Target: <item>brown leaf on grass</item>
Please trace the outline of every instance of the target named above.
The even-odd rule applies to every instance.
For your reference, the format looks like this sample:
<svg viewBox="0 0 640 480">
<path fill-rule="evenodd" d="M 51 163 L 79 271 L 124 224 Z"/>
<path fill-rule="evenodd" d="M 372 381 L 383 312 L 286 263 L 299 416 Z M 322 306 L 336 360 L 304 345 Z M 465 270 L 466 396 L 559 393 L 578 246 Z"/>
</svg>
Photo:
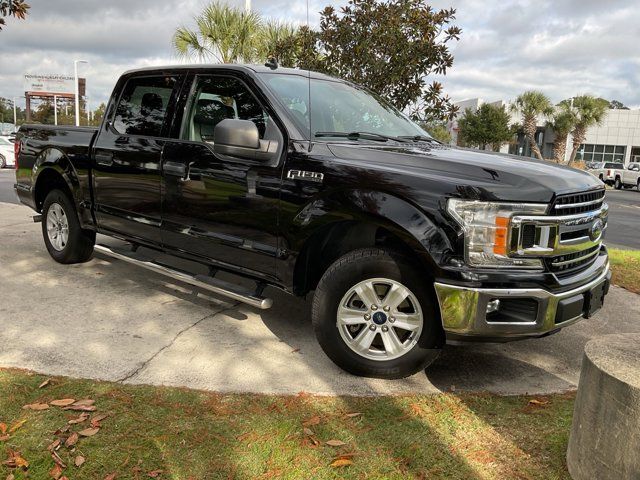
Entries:
<svg viewBox="0 0 640 480">
<path fill-rule="evenodd" d="M 15 476 L 13 474 L 9 474 L 6 478 L 6 480 L 15 480 Z"/>
<path fill-rule="evenodd" d="M 346 443 L 340 440 L 334 439 L 324 442 L 330 446 L 337 447 L 346 445 Z"/>
<path fill-rule="evenodd" d="M 348 466 L 353 464 L 353 461 L 349 459 L 344 458 L 340 458 L 335 460 L 330 464 L 330 467 L 335 468 L 339 468 Z"/>
<path fill-rule="evenodd" d="M 5 423 L 1 423 L 0 421 L 0 434 L 5 435 L 8 429 L 8 427 Z"/>
<path fill-rule="evenodd" d="M 314 416 L 310 418 L 304 421 L 303 421 L 302 425 L 305 427 L 307 427 L 314 426 L 319 424 L 321 420 L 319 416 Z"/>
<path fill-rule="evenodd" d="M 303 430 L 304 434 L 308 436 L 313 436 L 314 434 L 314 432 L 310 429 L 305 427 Z"/>
<path fill-rule="evenodd" d="M 27 421 L 28 420 L 24 419 L 17 422 L 10 427 L 8 431 L 10 434 L 13 433 L 23 426 Z"/>
<path fill-rule="evenodd" d="M 63 476 L 58 480 L 70 480 L 67 478 L 69 477 Z"/>
<path fill-rule="evenodd" d="M 51 381 L 51 379 L 47 379 L 41 383 L 38 388 L 41 389 L 49 385 Z"/>
<path fill-rule="evenodd" d="M 81 413 L 79 416 L 73 419 L 70 419 L 67 423 L 70 425 L 77 424 L 81 423 L 85 421 L 89 418 L 89 415 L 86 413 Z"/>
<path fill-rule="evenodd" d="M 75 457 L 74 463 L 76 467 L 78 467 L 82 466 L 85 462 L 85 457 L 81 455 L 79 455 Z"/>
<path fill-rule="evenodd" d="M 48 403 L 52 406 L 63 407 L 64 407 L 68 406 L 74 403 L 76 399 L 70 398 L 66 398 L 64 399 L 60 399 L 54 400 Z"/>
<path fill-rule="evenodd" d="M 528 401 L 529 405 L 538 406 L 543 406 L 549 404 L 550 402 L 546 400 L 544 400 L 532 399 Z"/>
<path fill-rule="evenodd" d="M 49 405 L 45 403 L 36 403 L 32 404 L 25 405 L 21 408 L 28 410 L 32 410 L 39 411 L 44 410 L 49 408 Z"/>
<path fill-rule="evenodd" d="M 90 437 L 93 436 L 99 432 L 100 428 L 88 428 L 83 430 L 82 429 L 79 433 L 78 431 L 79 435 L 86 437 Z"/>
<path fill-rule="evenodd" d="M 147 473 L 147 476 L 152 478 L 156 478 L 160 476 L 163 472 L 163 470 L 157 469 L 159 470 L 154 470 Z"/>
<path fill-rule="evenodd" d="M 28 461 L 21 456 L 20 452 L 8 448 L 8 456 L 7 460 L 3 461 L 2 464 L 10 468 L 22 468 L 26 469 L 29 465 Z"/>
<path fill-rule="evenodd" d="M 92 405 L 87 406 L 81 405 L 74 405 L 76 404 L 65 407 L 63 407 L 63 410 L 81 411 L 86 412 L 91 412 L 96 411 L 96 407 Z"/>
<path fill-rule="evenodd" d="M 7 435 L 0 435 L 0 442 L 2 442 L 6 441 L 10 439 L 10 435 L 6 434 Z"/>
<path fill-rule="evenodd" d="M 59 435 L 63 433 L 65 433 L 71 429 L 70 425 L 66 425 L 58 429 L 54 432 L 54 435 Z"/>
<path fill-rule="evenodd" d="M 67 467 L 58 454 L 54 451 L 52 451 L 51 454 L 53 461 L 63 469 L 64 469 Z"/>
<path fill-rule="evenodd" d="M 58 480 L 62 476 L 63 470 L 58 464 L 55 464 L 53 468 L 49 471 L 49 474 L 53 479 Z"/>
<path fill-rule="evenodd" d="M 78 442 L 79 438 L 79 434 L 74 432 L 69 436 L 65 442 L 65 446 L 69 448 L 73 446 Z"/>
<path fill-rule="evenodd" d="M 104 480 L 113 480 L 117 477 L 117 473 L 112 473 L 104 477 Z"/>
<path fill-rule="evenodd" d="M 350 418 L 359 417 L 357 416 L 362 416 L 362 413 L 360 412 L 355 412 L 351 413 L 347 413 L 345 416 L 345 417 Z"/>
<path fill-rule="evenodd" d="M 74 406 L 92 406 L 95 404 L 95 400 L 89 399 L 82 399 L 84 400 L 79 400 L 73 403 Z"/>
<path fill-rule="evenodd" d="M 90 422 L 90 425 L 95 428 L 100 428 L 101 426 L 101 421 L 107 418 L 109 416 L 105 414 L 101 414 L 93 417 Z"/>
<path fill-rule="evenodd" d="M 47 448 L 47 450 L 51 452 L 52 451 L 57 450 L 61 443 L 61 439 L 57 439 L 51 443 Z"/>
</svg>

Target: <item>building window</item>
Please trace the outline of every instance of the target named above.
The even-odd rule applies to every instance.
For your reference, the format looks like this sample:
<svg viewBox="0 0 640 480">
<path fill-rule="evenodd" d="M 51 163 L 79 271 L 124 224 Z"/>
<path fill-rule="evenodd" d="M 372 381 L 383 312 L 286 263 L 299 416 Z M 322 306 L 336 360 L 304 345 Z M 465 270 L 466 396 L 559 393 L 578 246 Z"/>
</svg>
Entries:
<svg viewBox="0 0 640 480">
<path fill-rule="evenodd" d="M 587 144 L 583 144 L 579 149 L 576 156 L 576 160 L 582 160 L 586 162 L 615 162 L 624 163 L 626 148 L 625 146 L 601 145 Z"/>
</svg>

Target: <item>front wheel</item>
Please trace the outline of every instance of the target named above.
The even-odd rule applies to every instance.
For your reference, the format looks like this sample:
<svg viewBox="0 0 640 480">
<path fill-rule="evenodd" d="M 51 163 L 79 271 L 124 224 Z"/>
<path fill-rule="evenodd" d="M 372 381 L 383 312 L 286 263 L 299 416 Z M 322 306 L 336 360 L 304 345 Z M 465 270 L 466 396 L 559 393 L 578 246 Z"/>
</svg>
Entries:
<svg viewBox="0 0 640 480">
<path fill-rule="evenodd" d="M 45 245 L 51 257 L 59 263 L 68 264 L 85 262 L 91 258 L 96 237 L 95 232 L 82 229 L 74 206 L 70 198 L 62 190 L 53 190 L 47 196 L 44 202 L 42 212 L 43 216 L 42 229 Z"/>
<path fill-rule="evenodd" d="M 620 177 L 616 177 L 614 185 L 615 189 L 620 190 L 622 187 L 622 183 Z"/>
<path fill-rule="evenodd" d="M 314 296 L 312 317 L 314 329 L 319 342 L 326 354 L 341 368 L 355 375 L 391 379 L 402 378 L 423 370 L 436 359 L 444 342 L 442 329 L 438 321 L 432 289 L 428 279 L 406 259 L 392 252 L 376 248 L 355 250 L 343 256 L 330 266 L 321 279 Z"/>
</svg>

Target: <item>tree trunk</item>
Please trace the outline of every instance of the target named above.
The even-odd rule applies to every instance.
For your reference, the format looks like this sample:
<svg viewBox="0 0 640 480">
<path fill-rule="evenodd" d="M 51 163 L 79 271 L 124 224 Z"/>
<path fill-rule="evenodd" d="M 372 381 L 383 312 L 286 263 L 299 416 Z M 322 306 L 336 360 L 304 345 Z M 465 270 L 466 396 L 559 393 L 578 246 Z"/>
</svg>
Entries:
<svg viewBox="0 0 640 480">
<path fill-rule="evenodd" d="M 566 145 L 568 134 L 566 135 L 560 135 L 555 138 L 553 146 L 553 158 L 556 163 L 564 163 L 564 159 L 566 151 Z"/>
<path fill-rule="evenodd" d="M 536 141 L 535 136 L 537 129 L 537 120 L 535 116 L 530 117 L 525 117 L 523 120 L 523 130 L 526 137 L 529 142 L 531 149 L 534 154 L 539 160 L 543 160 L 543 158 Z"/>
<path fill-rule="evenodd" d="M 586 137 L 586 129 L 581 126 L 576 126 L 572 133 L 573 138 L 572 145 L 572 152 L 568 164 L 569 165 L 574 162 L 579 148 L 584 142 Z"/>
</svg>

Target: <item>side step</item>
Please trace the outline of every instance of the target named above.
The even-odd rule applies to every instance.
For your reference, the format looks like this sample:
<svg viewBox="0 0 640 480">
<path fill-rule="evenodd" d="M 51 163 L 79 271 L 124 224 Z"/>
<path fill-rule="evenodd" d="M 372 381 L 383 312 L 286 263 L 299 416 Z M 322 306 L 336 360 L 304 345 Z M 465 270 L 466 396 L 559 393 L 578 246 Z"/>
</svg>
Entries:
<svg viewBox="0 0 640 480">
<path fill-rule="evenodd" d="M 173 268 L 156 262 L 150 259 L 130 251 L 116 250 L 101 244 L 96 244 L 94 248 L 96 252 L 142 267 L 149 270 L 228 298 L 244 303 L 263 310 L 268 309 L 272 306 L 273 302 L 271 298 L 265 298 L 255 294 L 251 294 L 232 284 L 206 275 L 193 275 L 185 271 Z"/>
</svg>

